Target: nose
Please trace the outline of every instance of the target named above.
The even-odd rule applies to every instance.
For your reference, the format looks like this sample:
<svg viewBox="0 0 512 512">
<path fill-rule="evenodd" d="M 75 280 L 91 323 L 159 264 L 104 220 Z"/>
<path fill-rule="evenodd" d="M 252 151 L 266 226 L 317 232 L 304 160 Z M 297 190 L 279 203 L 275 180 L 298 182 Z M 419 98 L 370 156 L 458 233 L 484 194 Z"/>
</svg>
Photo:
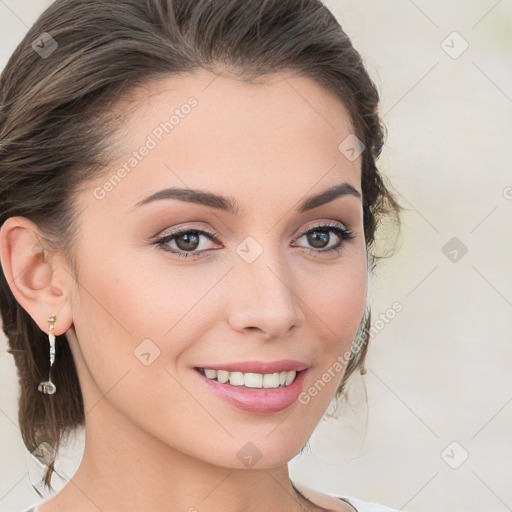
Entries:
<svg viewBox="0 0 512 512">
<path fill-rule="evenodd" d="M 262 255 L 250 264 L 240 258 L 235 264 L 235 268 L 230 272 L 229 287 L 228 318 L 231 328 L 238 332 L 247 333 L 254 331 L 264 334 L 265 339 L 276 339 L 283 338 L 290 331 L 301 326 L 304 322 L 305 317 L 303 309 L 304 305 L 295 289 L 292 273 L 279 256 L 273 257 L 269 251 L 265 251 Z"/>
</svg>

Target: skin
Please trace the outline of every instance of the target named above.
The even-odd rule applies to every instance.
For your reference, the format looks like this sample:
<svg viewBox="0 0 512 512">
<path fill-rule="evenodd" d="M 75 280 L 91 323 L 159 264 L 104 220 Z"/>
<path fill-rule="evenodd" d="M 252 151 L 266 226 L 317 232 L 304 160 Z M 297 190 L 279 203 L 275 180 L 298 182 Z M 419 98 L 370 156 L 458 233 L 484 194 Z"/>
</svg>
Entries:
<svg viewBox="0 0 512 512">
<path fill-rule="evenodd" d="M 170 510 L 222 512 L 276 510 L 315 510 L 312 504 L 301 504 L 291 486 L 287 465 L 307 441 L 326 410 L 343 376 L 343 369 L 306 405 L 297 402 L 281 412 L 260 414 L 242 411 L 216 397 L 201 383 L 192 367 L 248 360 L 270 361 L 290 358 L 309 363 L 304 390 L 313 385 L 351 345 L 364 312 L 367 284 L 366 252 L 361 199 L 348 194 L 302 214 L 294 210 L 299 200 L 345 181 L 361 193 L 361 158 L 350 162 L 337 147 L 353 130 L 347 111 L 339 100 L 308 78 L 278 73 L 249 84 L 230 76 L 218 76 L 204 70 L 151 83 L 117 105 L 119 112 L 130 112 L 118 136 L 120 154 L 102 178 L 89 184 L 79 195 L 80 236 L 77 242 L 79 275 L 74 277 L 61 254 L 47 251 L 37 226 L 24 217 L 12 217 L 4 223 L 0 236 L 2 264 L 15 298 L 47 334 L 47 317 L 56 313 L 55 335 L 66 334 L 77 366 L 86 410 L 86 438 L 84 455 L 78 470 L 61 491 L 37 507 L 37 512 Z M 199 103 L 103 200 L 92 194 L 143 144 L 149 134 L 192 95 Z M 133 205 L 150 194 L 170 186 L 199 189 L 235 198 L 242 210 L 238 215 L 175 199 L 157 201 L 133 210 Z M 202 236 L 196 250 L 215 249 L 195 259 L 184 259 L 148 243 L 173 228 L 186 226 L 216 233 L 219 243 Z M 349 228 L 355 237 L 343 242 L 340 252 L 323 253 L 301 232 L 330 221 Z M 344 502 L 300 486 L 313 503 L 336 510 L 354 510 Z M 234 250 L 249 235 L 264 249 L 256 260 L 249 264 Z M 149 338 L 161 353 L 148 367 L 133 354 L 142 341 Z M 249 469 L 236 456 L 248 442 L 255 445 L 263 457 Z M 333 246 L 340 238 L 330 230 L 328 245 Z M 176 241 L 167 243 L 167 248 L 179 249 Z"/>
</svg>

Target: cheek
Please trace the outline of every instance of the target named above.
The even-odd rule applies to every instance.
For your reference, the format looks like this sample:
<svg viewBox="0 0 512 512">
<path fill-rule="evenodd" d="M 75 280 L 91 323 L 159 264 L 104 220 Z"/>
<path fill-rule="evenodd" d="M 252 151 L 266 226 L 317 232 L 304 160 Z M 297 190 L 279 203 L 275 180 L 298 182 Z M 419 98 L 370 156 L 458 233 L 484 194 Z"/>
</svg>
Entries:
<svg viewBox="0 0 512 512">
<path fill-rule="evenodd" d="M 73 319 L 83 361 L 101 391 L 106 392 L 128 372 L 144 379 L 151 375 L 166 360 L 168 364 L 183 348 L 179 344 L 179 338 L 174 337 L 173 325 L 181 326 L 180 319 L 184 318 L 194 299 L 194 292 L 183 283 L 165 281 L 165 287 L 158 273 L 150 268 L 122 258 L 90 253 L 84 257 L 77 298 L 73 306 Z M 101 265 L 92 263 L 101 261 Z"/>
<path fill-rule="evenodd" d="M 305 383 L 304 390 L 299 397 L 299 409 L 307 412 L 303 417 L 309 419 L 311 430 L 315 427 L 329 405 L 344 375 L 350 354 L 351 347 L 363 317 L 365 308 L 367 280 L 366 259 L 363 265 L 348 265 L 329 276 L 312 280 L 304 288 L 305 301 L 311 308 L 306 320 L 310 325 L 308 332 L 312 332 L 315 340 L 313 355 L 314 369 Z"/>
<path fill-rule="evenodd" d="M 309 308 L 305 308 L 310 322 L 315 326 L 317 337 L 323 340 L 323 349 L 330 353 L 344 351 L 349 347 L 356 333 L 362 319 L 365 307 L 367 287 L 367 275 L 366 260 L 363 253 L 363 258 L 344 261 L 331 270 L 313 275 L 303 281 L 302 290 L 302 296 Z"/>
<path fill-rule="evenodd" d="M 93 329 L 116 337 L 110 341 L 129 340 L 129 344 L 135 344 L 152 335 L 160 339 L 171 335 L 172 331 L 187 315 L 208 289 L 210 279 L 193 278 L 193 273 L 186 272 L 180 266 L 172 269 L 170 264 L 161 258 L 155 263 L 154 258 L 122 257 L 118 254 L 111 257 L 92 254 L 83 265 L 86 270 L 81 277 L 80 304 L 75 305 L 84 320 L 88 319 L 94 324 Z M 93 261 L 101 261 L 101 265 L 93 264 Z"/>
<path fill-rule="evenodd" d="M 315 367 L 306 383 L 304 391 L 299 399 L 299 403 L 311 412 L 313 422 L 318 421 L 330 403 L 344 375 L 350 354 L 351 348 L 364 314 L 366 301 L 367 279 L 366 257 L 361 259 L 355 258 L 338 267 L 329 275 L 319 276 L 315 279 L 311 279 L 303 289 L 305 301 L 311 308 L 307 318 L 316 343 L 315 350 L 313 354 Z"/>
<path fill-rule="evenodd" d="M 170 264 L 165 258 L 152 259 L 142 255 L 123 259 L 119 253 L 109 255 L 95 250 L 83 255 L 83 272 L 80 277 L 79 299 L 74 306 L 74 326 L 80 344 L 81 380 L 89 391 L 92 403 L 96 402 L 95 393 L 108 394 L 108 400 L 129 415 L 145 418 L 144 409 L 157 411 L 161 403 L 170 408 L 164 414 L 169 414 L 173 407 L 198 407 L 179 384 L 183 362 L 190 363 L 188 355 L 195 343 L 206 335 L 211 324 L 223 317 L 216 304 L 208 294 L 218 281 L 226 269 L 196 268 Z M 199 415 L 202 410 L 194 410 Z"/>
<path fill-rule="evenodd" d="M 187 314 L 197 299 L 197 291 L 183 283 L 174 286 L 174 282 L 155 279 L 156 271 L 137 266 L 138 273 L 132 265 L 117 261 L 110 266 L 105 259 L 101 271 L 82 275 L 80 301 L 74 307 L 74 326 L 80 344 L 78 369 L 86 403 L 86 410 L 96 410 L 95 404 L 103 400 L 136 424 L 151 430 L 154 419 L 159 417 L 162 425 L 171 425 L 176 419 L 175 411 L 179 410 L 181 415 L 201 416 L 204 412 L 180 383 L 181 375 L 176 368 L 181 356 L 193 342 L 191 334 L 197 327 L 191 327 Z M 163 285 L 173 283 L 172 289 Z"/>
</svg>

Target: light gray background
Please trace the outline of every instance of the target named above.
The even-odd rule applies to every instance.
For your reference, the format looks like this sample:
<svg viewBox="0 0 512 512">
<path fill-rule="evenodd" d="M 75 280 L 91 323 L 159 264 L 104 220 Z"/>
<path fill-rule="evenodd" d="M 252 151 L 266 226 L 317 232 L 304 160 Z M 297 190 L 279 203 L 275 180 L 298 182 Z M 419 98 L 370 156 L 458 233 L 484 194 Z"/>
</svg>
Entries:
<svg viewBox="0 0 512 512">
<path fill-rule="evenodd" d="M 512 509 L 510 462 L 512 455 L 512 342 L 512 167 L 510 161 L 512 135 L 512 4 L 509 0 L 453 1 L 431 0 L 330 0 L 326 1 L 362 55 L 382 94 L 382 111 L 389 135 L 380 164 L 406 208 L 396 256 L 382 263 L 369 287 L 375 322 L 397 300 L 404 309 L 373 338 L 365 377 L 356 376 L 351 386 L 352 405 L 339 408 L 339 419 L 322 421 L 311 439 L 311 450 L 291 462 L 291 479 L 332 494 L 354 496 L 414 512 L 504 512 Z M 31 488 L 29 477 L 37 483 L 38 469 L 26 454 L 17 425 L 17 391 L 14 365 L 1 336 L 0 367 L 0 512 L 14 511 L 40 500 Z M 49 1 L 0 0 L 0 68 Z M 75 468 L 81 454 L 79 437 L 76 444 L 63 454 L 62 467 Z M 455 236 L 468 252 L 444 255 L 442 248 Z M 365 406 L 363 386 L 367 389 L 369 406 Z"/>
</svg>

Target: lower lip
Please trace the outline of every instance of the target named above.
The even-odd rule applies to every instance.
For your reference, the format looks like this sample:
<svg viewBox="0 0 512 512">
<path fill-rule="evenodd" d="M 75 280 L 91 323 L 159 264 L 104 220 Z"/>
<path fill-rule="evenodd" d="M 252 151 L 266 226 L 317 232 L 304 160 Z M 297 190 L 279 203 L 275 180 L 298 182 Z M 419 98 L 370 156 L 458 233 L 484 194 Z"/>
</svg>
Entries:
<svg viewBox="0 0 512 512">
<path fill-rule="evenodd" d="M 194 371 L 213 393 L 230 404 L 238 408 L 248 412 L 259 413 L 271 413 L 280 411 L 292 405 L 298 398 L 302 390 L 307 369 L 298 372 L 293 382 L 289 385 L 276 388 L 247 388 L 243 386 L 235 386 L 210 379 L 198 371 L 194 369 Z"/>
</svg>

